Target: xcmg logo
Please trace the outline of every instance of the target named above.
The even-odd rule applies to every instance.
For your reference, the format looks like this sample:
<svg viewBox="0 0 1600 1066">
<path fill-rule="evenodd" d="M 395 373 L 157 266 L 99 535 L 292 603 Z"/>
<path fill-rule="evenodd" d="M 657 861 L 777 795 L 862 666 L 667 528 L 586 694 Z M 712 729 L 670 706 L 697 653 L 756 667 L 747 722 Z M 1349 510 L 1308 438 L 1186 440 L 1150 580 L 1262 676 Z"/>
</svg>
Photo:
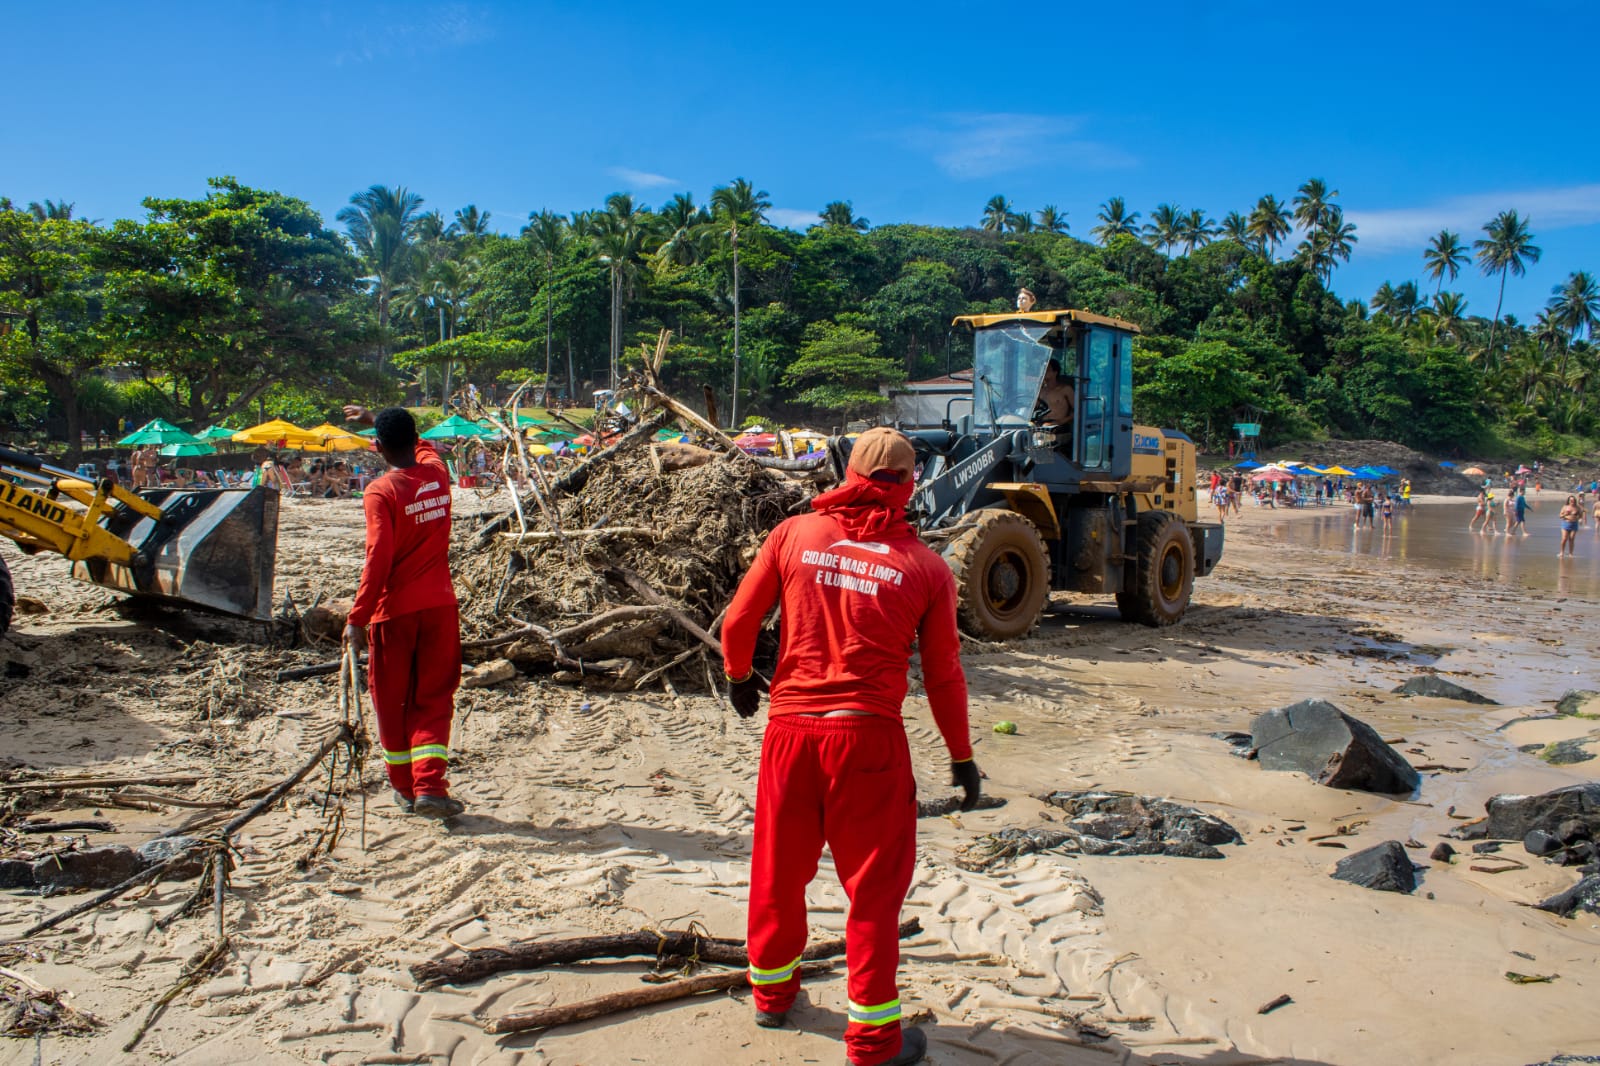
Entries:
<svg viewBox="0 0 1600 1066">
<path fill-rule="evenodd" d="M 1136 453 L 1160 453 L 1162 440 L 1158 435 L 1134 434 L 1133 439 L 1133 448 Z"/>
</svg>

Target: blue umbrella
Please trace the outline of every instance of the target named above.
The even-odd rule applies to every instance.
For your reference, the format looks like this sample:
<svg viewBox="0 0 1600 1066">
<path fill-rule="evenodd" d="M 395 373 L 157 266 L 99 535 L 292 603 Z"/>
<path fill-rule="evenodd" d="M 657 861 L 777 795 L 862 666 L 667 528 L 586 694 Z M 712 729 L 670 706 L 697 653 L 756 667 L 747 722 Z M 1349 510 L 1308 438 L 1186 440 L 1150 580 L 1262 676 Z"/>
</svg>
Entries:
<svg viewBox="0 0 1600 1066">
<path fill-rule="evenodd" d="M 1441 461 L 1439 464 L 1442 468 L 1453 469 L 1458 465 L 1448 461 Z"/>
<path fill-rule="evenodd" d="M 1399 474 L 1399 471 L 1386 465 L 1382 465 L 1371 468 L 1385 476 L 1395 476 Z"/>
<path fill-rule="evenodd" d="M 1259 468 L 1263 465 L 1253 460 L 1246 460 L 1237 464 L 1235 468 L 1239 470 L 1251 470 Z"/>
</svg>

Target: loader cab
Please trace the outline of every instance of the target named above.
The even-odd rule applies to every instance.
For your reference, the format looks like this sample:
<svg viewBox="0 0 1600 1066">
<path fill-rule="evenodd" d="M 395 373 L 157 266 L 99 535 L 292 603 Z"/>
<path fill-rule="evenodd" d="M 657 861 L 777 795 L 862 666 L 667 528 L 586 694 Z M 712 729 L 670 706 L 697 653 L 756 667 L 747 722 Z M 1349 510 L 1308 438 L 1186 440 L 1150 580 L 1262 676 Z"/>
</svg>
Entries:
<svg viewBox="0 0 1600 1066">
<path fill-rule="evenodd" d="M 1061 377 L 1073 388 L 1072 418 L 1064 425 L 1054 427 L 1057 453 L 1083 476 L 1117 479 L 1129 475 L 1132 451 L 1132 337 L 1139 330 L 1132 324 L 1079 311 L 1050 311 L 960 317 L 954 324 L 974 332 L 973 432 L 988 437 L 1013 430 L 1042 426 L 1043 406 L 1041 392 L 1050 361 L 1059 360 Z"/>
</svg>

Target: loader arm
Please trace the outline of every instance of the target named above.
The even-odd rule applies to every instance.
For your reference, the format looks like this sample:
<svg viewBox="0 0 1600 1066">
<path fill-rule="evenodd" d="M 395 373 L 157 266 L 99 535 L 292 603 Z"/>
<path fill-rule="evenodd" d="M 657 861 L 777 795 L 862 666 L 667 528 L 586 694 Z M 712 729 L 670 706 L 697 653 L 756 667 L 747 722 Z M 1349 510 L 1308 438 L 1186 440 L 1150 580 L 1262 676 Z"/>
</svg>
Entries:
<svg viewBox="0 0 1600 1066">
<path fill-rule="evenodd" d="M 990 483 L 1001 464 L 1017 450 L 1026 447 L 1028 431 L 1019 430 L 999 435 L 984 443 L 971 454 L 948 466 L 937 470 L 918 484 L 912 499 L 911 508 L 918 515 L 919 525 L 925 530 L 939 529 L 954 523 L 969 512 L 976 497 Z"/>
<path fill-rule="evenodd" d="M 276 490 L 151 490 L 142 495 L 122 487 L 109 477 L 90 483 L 31 454 L 0 447 L 0 535 L 11 539 L 26 553 L 52 552 L 72 562 L 72 576 L 116 590 L 263 620 L 271 617 L 278 505 Z"/>
</svg>

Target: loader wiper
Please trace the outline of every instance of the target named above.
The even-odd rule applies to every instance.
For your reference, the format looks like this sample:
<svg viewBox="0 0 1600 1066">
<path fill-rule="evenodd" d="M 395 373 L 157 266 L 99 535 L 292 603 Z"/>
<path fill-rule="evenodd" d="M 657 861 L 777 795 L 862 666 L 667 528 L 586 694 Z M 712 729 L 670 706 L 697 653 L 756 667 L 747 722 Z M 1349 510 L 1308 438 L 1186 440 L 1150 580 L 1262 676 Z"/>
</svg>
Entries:
<svg viewBox="0 0 1600 1066">
<path fill-rule="evenodd" d="M 983 384 L 990 417 L 990 426 L 993 431 L 998 432 L 998 416 L 996 404 L 996 391 L 987 375 L 980 375 L 978 380 Z"/>
</svg>

